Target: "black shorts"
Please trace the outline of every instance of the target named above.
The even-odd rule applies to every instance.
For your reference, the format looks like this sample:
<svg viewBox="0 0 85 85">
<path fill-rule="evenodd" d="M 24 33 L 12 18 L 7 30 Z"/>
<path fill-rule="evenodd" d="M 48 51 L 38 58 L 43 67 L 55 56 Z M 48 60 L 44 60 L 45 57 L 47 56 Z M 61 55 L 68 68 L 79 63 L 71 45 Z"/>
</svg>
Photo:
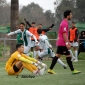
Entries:
<svg viewBox="0 0 85 85">
<path fill-rule="evenodd" d="M 58 54 L 65 55 L 70 55 L 70 53 L 67 48 L 66 46 L 58 46 L 57 49 L 56 53 Z"/>
<path fill-rule="evenodd" d="M 16 65 L 13 65 L 13 68 L 15 72 L 19 72 L 17 71 L 21 70 L 17 68 Z"/>
</svg>

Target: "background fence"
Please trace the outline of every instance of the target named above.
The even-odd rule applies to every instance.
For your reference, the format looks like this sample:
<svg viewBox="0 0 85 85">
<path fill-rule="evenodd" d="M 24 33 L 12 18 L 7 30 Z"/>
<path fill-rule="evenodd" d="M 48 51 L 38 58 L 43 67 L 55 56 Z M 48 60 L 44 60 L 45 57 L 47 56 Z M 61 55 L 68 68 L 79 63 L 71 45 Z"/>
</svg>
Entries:
<svg viewBox="0 0 85 85">
<path fill-rule="evenodd" d="M 0 38 L 0 61 L 6 61 L 10 56 L 10 45 L 7 44 L 11 41 L 16 41 L 16 39 L 2 38 Z M 56 39 L 49 39 L 49 40 L 53 47 L 54 52 L 56 53 L 56 47 L 57 49 L 56 44 Z M 82 51 L 78 57 L 80 59 L 85 60 L 85 53 L 82 53 Z M 61 56 L 62 59 L 65 59 L 65 56 Z M 72 48 L 72 50 L 73 50 L 73 49 Z"/>
</svg>

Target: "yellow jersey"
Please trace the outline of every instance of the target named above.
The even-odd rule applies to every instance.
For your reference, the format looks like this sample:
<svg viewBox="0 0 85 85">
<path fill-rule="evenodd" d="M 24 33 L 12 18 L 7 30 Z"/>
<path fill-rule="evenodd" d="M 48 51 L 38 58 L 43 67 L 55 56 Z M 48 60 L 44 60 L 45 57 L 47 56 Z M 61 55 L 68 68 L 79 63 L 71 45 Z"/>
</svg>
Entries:
<svg viewBox="0 0 85 85">
<path fill-rule="evenodd" d="M 17 51 L 13 53 L 6 63 L 6 69 L 7 69 L 12 66 L 17 62 L 19 61 L 19 59 L 18 55 L 20 55 L 25 58 L 28 59 L 28 56 L 24 55 L 26 54 L 21 53 L 21 54 Z"/>
</svg>

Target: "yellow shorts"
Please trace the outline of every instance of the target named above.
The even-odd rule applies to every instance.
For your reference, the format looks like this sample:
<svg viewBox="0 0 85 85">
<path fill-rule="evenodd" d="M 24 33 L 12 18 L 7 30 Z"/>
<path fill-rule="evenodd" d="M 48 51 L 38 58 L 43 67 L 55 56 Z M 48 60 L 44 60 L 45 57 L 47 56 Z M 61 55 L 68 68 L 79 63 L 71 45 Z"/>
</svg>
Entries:
<svg viewBox="0 0 85 85">
<path fill-rule="evenodd" d="M 10 67 L 6 69 L 6 70 L 9 76 L 10 75 L 17 75 L 22 72 L 22 66 L 21 69 L 17 72 L 15 72 L 13 66 Z"/>
</svg>

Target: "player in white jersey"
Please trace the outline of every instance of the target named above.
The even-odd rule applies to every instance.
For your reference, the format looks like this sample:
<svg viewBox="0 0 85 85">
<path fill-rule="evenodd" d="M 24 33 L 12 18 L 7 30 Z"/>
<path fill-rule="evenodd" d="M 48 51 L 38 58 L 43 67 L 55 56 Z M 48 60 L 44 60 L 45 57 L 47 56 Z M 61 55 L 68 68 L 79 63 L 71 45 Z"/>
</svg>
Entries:
<svg viewBox="0 0 85 85">
<path fill-rule="evenodd" d="M 52 49 L 52 45 L 49 43 L 48 38 L 46 35 L 42 34 L 42 29 L 38 29 L 37 31 L 39 35 L 39 43 L 43 50 L 44 51 L 39 52 L 38 55 L 41 59 L 43 56 L 50 55 L 53 59 L 55 56 L 55 54 Z M 63 63 L 60 59 L 58 59 L 58 63 L 60 63 L 66 70 L 66 67 L 67 65 Z"/>
<path fill-rule="evenodd" d="M 27 30 L 25 28 L 25 24 L 24 23 L 20 23 L 20 29 L 17 30 L 13 32 L 8 33 L 7 36 L 13 35 L 16 34 L 21 33 L 22 38 L 21 39 L 23 40 L 24 48 L 24 53 L 27 55 L 29 55 L 28 52 L 30 50 L 31 46 L 31 38 L 32 36 L 35 40 L 35 45 L 39 44 L 38 43 L 38 42 L 35 36 Z"/>
</svg>

